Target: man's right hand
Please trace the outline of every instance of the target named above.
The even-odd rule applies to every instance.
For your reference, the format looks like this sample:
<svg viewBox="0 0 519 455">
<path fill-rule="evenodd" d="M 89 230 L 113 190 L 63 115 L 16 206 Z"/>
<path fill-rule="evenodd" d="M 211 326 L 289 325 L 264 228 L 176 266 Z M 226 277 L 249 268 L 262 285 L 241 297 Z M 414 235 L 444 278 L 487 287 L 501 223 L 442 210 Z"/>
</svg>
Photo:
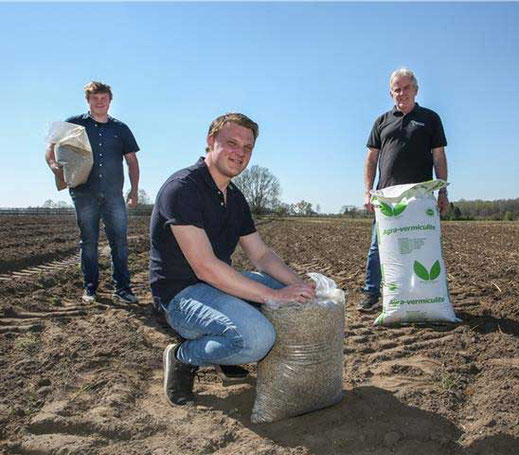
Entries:
<svg viewBox="0 0 519 455">
<path fill-rule="evenodd" d="M 365 195 L 364 205 L 365 209 L 366 209 L 371 212 L 374 212 L 374 208 L 371 202 L 371 194 L 368 192 L 366 192 Z"/>
<path fill-rule="evenodd" d="M 61 182 L 65 183 L 63 168 L 60 166 L 55 162 L 50 165 L 50 168 L 55 175 Z"/>
<path fill-rule="evenodd" d="M 280 289 L 273 290 L 272 298 L 268 299 L 277 301 L 284 302 L 296 301 L 300 303 L 304 303 L 314 298 L 315 298 L 315 290 L 313 285 L 309 283 L 303 283 L 297 284 L 290 285 Z"/>
</svg>

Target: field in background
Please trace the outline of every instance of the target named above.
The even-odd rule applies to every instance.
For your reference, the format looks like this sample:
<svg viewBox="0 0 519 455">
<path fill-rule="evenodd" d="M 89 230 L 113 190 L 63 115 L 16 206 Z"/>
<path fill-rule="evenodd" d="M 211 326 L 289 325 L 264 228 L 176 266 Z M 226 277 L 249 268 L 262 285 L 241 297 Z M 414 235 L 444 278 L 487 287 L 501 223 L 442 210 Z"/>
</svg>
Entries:
<svg viewBox="0 0 519 455">
<path fill-rule="evenodd" d="M 344 351 L 344 400 L 338 406 L 273 424 L 251 425 L 249 418 L 254 398 L 254 365 L 248 366 L 252 378 L 241 384 L 222 386 L 211 368 L 204 368 L 195 386 L 200 401 L 196 407 L 172 409 L 162 398 L 161 354 L 172 335 L 163 321 L 152 312 L 147 284 L 148 248 L 148 217 L 132 217 L 129 235 L 131 272 L 141 304 L 129 307 L 110 302 L 109 249 L 104 239 L 100 246 L 101 282 L 99 303 L 88 307 L 81 304 L 81 276 L 77 263 L 78 233 L 73 216 L 2 217 L 0 226 L 0 359 L 0 453 L 47 454 L 284 454 L 508 454 L 519 453 L 519 225 L 515 223 L 443 223 L 443 245 L 453 303 L 462 325 L 439 327 L 429 325 L 388 328 L 372 327 L 375 315 L 360 314 L 354 309 L 363 280 L 363 272 L 370 231 L 369 222 L 328 219 L 263 220 L 258 228 L 267 243 L 299 273 L 314 271 L 331 276 L 347 293 Z M 236 268 L 250 268 L 239 250 L 233 258 Z"/>
</svg>

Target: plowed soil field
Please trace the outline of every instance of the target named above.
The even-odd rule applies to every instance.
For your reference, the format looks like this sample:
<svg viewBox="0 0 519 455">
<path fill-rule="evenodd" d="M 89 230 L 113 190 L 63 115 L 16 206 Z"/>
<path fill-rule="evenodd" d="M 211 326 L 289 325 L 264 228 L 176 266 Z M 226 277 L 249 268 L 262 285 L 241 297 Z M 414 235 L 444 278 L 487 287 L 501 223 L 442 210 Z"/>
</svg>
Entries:
<svg viewBox="0 0 519 455">
<path fill-rule="evenodd" d="M 199 398 L 196 406 L 171 408 L 162 393 L 162 352 L 173 336 L 161 317 L 154 314 L 147 284 L 148 248 L 148 218 L 132 218 L 129 235 L 131 272 L 140 303 L 129 307 L 111 302 L 109 251 L 105 240 L 100 244 L 101 282 L 98 302 L 88 306 L 81 303 L 81 275 L 77 262 L 78 234 L 73 217 L 0 217 L 0 384 L 0 453 L 15 454 L 191 455 L 196 454 L 291 454 L 518 455 L 519 447 L 519 223 L 443 223 L 443 243 L 452 300 L 461 324 L 444 326 L 418 325 L 388 328 L 372 326 L 376 314 L 361 314 L 355 309 L 363 281 L 365 258 L 370 238 L 370 223 L 322 219 L 276 220 L 258 225 L 260 233 L 282 258 L 301 274 L 315 270 L 332 278 L 346 291 L 346 325 L 344 340 L 344 400 L 337 406 L 272 424 L 254 425 L 249 420 L 254 399 L 255 365 L 248 365 L 251 375 L 244 383 L 224 385 L 211 368 L 202 369 L 194 389 Z M 239 250 L 234 257 L 236 268 L 251 268 Z"/>
</svg>

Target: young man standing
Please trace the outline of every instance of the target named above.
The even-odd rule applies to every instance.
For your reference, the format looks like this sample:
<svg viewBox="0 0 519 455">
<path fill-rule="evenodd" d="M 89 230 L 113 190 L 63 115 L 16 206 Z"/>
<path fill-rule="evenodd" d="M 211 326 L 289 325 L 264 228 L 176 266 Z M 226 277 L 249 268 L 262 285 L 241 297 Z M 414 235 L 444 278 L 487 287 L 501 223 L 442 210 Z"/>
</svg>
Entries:
<svg viewBox="0 0 519 455">
<path fill-rule="evenodd" d="M 179 344 L 171 344 L 164 350 L 164 390 L 170 405 L 182 405 L 194 401 L 193 388 L 194 373 L 199 366 L 219 365 L 226 366 L 255 362 L 265 356 L 275 342 L 275 330 L 257 307 L 270 300 L 303 302 L 315 296 L 313 286 L 304 282 L 264 243 L 255 228 L 248 205 L 242 193 L 231 181 L 247 167 L 258 135 L 258 125 L 243 114 L 231 113 L 219 117 L 211 123 L 207 137 L 206 156 L 200 158 L 196 164 L 173 174 L 164 184 L 158 193 L 151 220 L 150 282 L 155 304 L 164 311 L 169 324 L 185 340 Z M 232 267 L 231 256 L 238 242 L 255 268 L 262 272 L 239 272 Z"/>
<path fill-rule="evenodd" d="M 87 182 L 69 190 L 75 207 L 77 220 L 80 232 L 81 265 L 84 277 L 84 293 L 82 298 L 86 303 L 95 301 L 99 280 L 98 253 L 99 223 L 102 218 L 111 250 L 112 276 L 115 287 L 114 298 L 125 303 L 134 303 L 138 301 L 131 289 L 128 267 L 127 218 L 126 205 L 122 194 L 124 179 L 122 160 L 123 156 L 127 164 L 131 188 L 126 201 L 129 207 L 135 207 L 138 199 L 139 166 L 136 154 L 139 148 L 131 131 L 125 124 L 107 114 L 112 100 L 111 87 L 100 82 L 91 82 L 85 86 L 86 100 L 89 106 L 89 113 L 71 117 L 65 121 L 85 127 L 93 153 L 93 166 Z M 50 168 L 57 177 L 63 181 L 63 171 L 55 159 L 54 144 L 49 144 L 46 150 L 45 157 Z"/>
</svg>

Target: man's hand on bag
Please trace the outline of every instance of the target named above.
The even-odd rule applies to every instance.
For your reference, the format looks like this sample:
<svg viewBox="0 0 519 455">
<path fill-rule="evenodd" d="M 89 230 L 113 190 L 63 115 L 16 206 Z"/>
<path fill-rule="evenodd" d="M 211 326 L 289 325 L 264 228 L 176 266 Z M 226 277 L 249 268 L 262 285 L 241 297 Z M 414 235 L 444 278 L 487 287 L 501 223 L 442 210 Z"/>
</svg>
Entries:
<svg viewBox="0 0 519 455">
<path fill-rule="evenodd" d="M 55 162 L 53 162 L 50 166 L 51 169 L 53 173 L 54 173 L 58 180 L 64 183 L 65 183 L 63 168 L 57 163 Z"/>
<path fill-rule="evenodd" d="M 131 190 L 128 194 L 126 200 L 127 206 L 130 208 L 134 208 L 137 206 L 138 202 L 138 191 L 136 190 Z"/>
<path fill-rule="evenodd" d="M 278 290 L 274 290 L 274 295 L 272 299 L 273 300 L 284 302 L 295 301 L 302 303 L 309 301 L 315 297 L 315 285 L 308 283 L 302 283 L 290 285 Z"/>
</svg>

